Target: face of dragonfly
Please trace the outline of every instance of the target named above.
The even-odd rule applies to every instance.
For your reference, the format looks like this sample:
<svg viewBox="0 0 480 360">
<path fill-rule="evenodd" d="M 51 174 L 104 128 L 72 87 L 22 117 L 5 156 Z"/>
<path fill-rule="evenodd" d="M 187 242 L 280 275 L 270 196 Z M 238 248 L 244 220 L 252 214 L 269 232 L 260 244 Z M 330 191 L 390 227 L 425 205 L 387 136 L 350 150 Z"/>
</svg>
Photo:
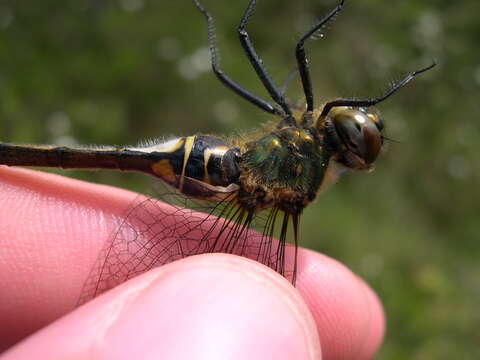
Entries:
<svg viewBox="0 0 480 360">
<path fill-rule="evenodd" d="M 336 154 L 333 158 L 339 163 L 351 170 L 371 170 L 375 161 L 379 154 L 383 144 L 383 136 L 382 134 L 384 127 L 379 115 L 376 111 L 363 108 L 339 107 L 331 110 L 329 116 L 332 126 L 331 134 L 334 139 L 334 150 Z"/>
</svg>

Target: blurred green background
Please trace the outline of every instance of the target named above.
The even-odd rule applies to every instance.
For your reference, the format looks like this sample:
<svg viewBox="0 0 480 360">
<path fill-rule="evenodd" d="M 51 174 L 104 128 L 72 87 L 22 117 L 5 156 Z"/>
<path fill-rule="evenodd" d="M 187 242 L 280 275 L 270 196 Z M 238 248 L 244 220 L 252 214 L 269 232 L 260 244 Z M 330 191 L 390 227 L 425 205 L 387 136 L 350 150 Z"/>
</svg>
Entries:
<svg viewBox="0 0 480 360">
<path fill-rule="evenodd" d="M 304 212 L 302 245 L 332 255 L 366 279 L 381 296 L 387 315 L 388 331 L 378 359 L 480 359 L 480 248 L 479 239 L 480 110 L 479 1 L 415 0 L 384 1 L 376 0 L 351 0 L 323 39 L 307 44 L 317 103 L 337 96 L 370 96 L 379 94 L 393 80 L 436 59 L 440 66 L 416 80 L 379 106 L 387 126 L 387 135 L 401 143 L 390 143 L 373 173 L 348 175 Z M 206 54 L 206 35 L 203 19 L 188 0 L 74 0 L 0 1 L 0 128 L 2 142 L 88 144 L 134 144 L 143 139 L 200 133 L 239 134 L 268 120 L 269 116 L 230 93 L 211 75 Z M 273 78 L 280 84 L 295 66 L 293 52 L 296 38 L 334 5 L 334 0 L 265 0 L 260 3 L 248 29 Z M 241 51 L 235 30 L 246 1 L 204 1 L 215 16 L 223 70 L 256 93 L 268 98 Z M 143 191 L 151 181 L 144 176 L 106 172 L 63 172 L 78 178 Z M 291 83 L 288 93 L 292 99 L 302 99 L 298 80 Z"/>
</svg>

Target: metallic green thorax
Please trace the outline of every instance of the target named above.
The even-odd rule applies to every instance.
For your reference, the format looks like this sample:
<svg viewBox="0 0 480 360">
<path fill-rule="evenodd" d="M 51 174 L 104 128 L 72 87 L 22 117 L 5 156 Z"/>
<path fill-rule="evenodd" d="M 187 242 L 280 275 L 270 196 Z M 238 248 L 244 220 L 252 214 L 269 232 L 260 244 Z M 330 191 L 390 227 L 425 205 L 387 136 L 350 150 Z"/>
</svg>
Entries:
<svg viewBox="0 0 480 360">
<path fill-rule="evenodd" d="M 323 137 L 313 128 L 284 127 L 284 128 L 274 131 L 256 141 L 247 143 L 245 151 L 241 154 L 240 167 L 240 188 L 239 201 L 246 208 L 255 209 L 271 207 L 278 207 L 289 214 L 299 214 L 304 207 L 314 199 L 324 179 L 331 155 L 330 151 L 324 146 Z"/>
</svg>

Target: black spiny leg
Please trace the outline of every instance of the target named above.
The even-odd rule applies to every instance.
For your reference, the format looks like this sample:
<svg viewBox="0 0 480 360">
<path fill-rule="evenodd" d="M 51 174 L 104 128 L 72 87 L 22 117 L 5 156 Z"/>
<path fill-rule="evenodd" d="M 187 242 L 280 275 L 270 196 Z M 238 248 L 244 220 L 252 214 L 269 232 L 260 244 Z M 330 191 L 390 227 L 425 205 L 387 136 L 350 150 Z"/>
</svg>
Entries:
<svg viewBox="0 0 480 360">
<path fill-rule="evenodd" d="M 256 3 L 256 0 L 250 0 L 246 10 L 241 20 L 238 30 L 238 32 L 241 44 L 246 53 L 249 60 L 266 89 L 274 101 L 281 106 L 287 116 L 291 116 L 291 111 L 287 103 L 280 90 L 276 86 L 268 73 L 256 51 L 246 29 L 247 22 L 252 13 Z"/>
<path fill-rule="evenodd" d="M 205 17 L 207 22 L 208 40 L 212 69 L 217 77 L 225 86 L 233 91 L 238 95 L 253 104 L 265 111 L 271 114 L 278 115 L 285 115 L 284 111 L 260 98 L 242 87 L 230 78 L 219 68 L 217 58 L 217 49 L 215 43 L 215 30 L 213 18 L 209 12 L 200 4 L 198 0 L 192 0 L 196 6 Z"/>
<path fill-rule="evenodd" d="M 299 232 L 300 226 L 299 228 L 300 215 L 295 213 L 292 217 L 294 233 L 294 247 L 295 245 L 294 252 L 294 264 L 292 278 L 292 283 L 295 287 L 296 279 L 297 260 L 298 256 L 298 246 Z"/>
<path fill-rule="evenodd" d="M 434 61 L 430 65 L 426 67 L 416 71 L 410 73 L 401 80 L 395 83 L 381 96 L 377 98 L 369 99 L 340 99 L 329 102 L 325 105 L 320 116 L 321 117 L 325 117 L 333 107 L 345 106 L 358 107 L 368 107 L 373 106 L 383 101 L 389 97 L 401 88 L 418 75 L 427 71 L 431 69 L 436 66 L 436 62 Z"/>
<path fill-rule="evenodd" d="M 313 100 L 313 93 L 310 75 L 308 67 L 308 61 L 306 57 L 304 46 L 304 42 L 310 38 L 320 30 L 332 19 L 340 12 L 346 0 L 341 0 L 341 2 L 331 11 L 326 15 L 314 26 L 307 32 L 301 37 L 297 44 L 295 53 L 299 71 L 303 87 L 307 105 L 307 111 L 312 112 L 314 108 Z"/>
</svg>

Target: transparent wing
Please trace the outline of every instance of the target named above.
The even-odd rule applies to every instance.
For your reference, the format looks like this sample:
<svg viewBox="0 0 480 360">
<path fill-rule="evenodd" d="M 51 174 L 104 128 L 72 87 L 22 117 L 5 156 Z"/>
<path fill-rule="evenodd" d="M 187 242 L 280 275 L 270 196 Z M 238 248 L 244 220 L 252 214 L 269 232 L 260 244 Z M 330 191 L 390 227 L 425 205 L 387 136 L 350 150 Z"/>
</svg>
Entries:
<svg viewBox="0 0 480 360">
<path fill-rule="evenodd" d="M 270 209 L 260 213 L 250 213 L 238 206 L 236 202 L 236 192 L 217 202 L 200 201 L 187 197 L 162 183 L 155 188 L 156 197 L 139 197 L 130 207 L 122 223 L 103 248 L 84 284 L 78 303 L 82 304 L 104 292 L 134 277 L 151 269 L 188 256 L 206 253 L 219 252 L 241 255 L 258 261 L 272 268 L 290 279 L 294 278 L 295 264 L 293 257 L 294 251 L 286 251 L 285 236 L 281 236 L 282 242 L 273 238 L 276 221 L 279 214 L 279 209 Z M 254 232 L 251 228 L 260 230 Z"/>
</svg>

